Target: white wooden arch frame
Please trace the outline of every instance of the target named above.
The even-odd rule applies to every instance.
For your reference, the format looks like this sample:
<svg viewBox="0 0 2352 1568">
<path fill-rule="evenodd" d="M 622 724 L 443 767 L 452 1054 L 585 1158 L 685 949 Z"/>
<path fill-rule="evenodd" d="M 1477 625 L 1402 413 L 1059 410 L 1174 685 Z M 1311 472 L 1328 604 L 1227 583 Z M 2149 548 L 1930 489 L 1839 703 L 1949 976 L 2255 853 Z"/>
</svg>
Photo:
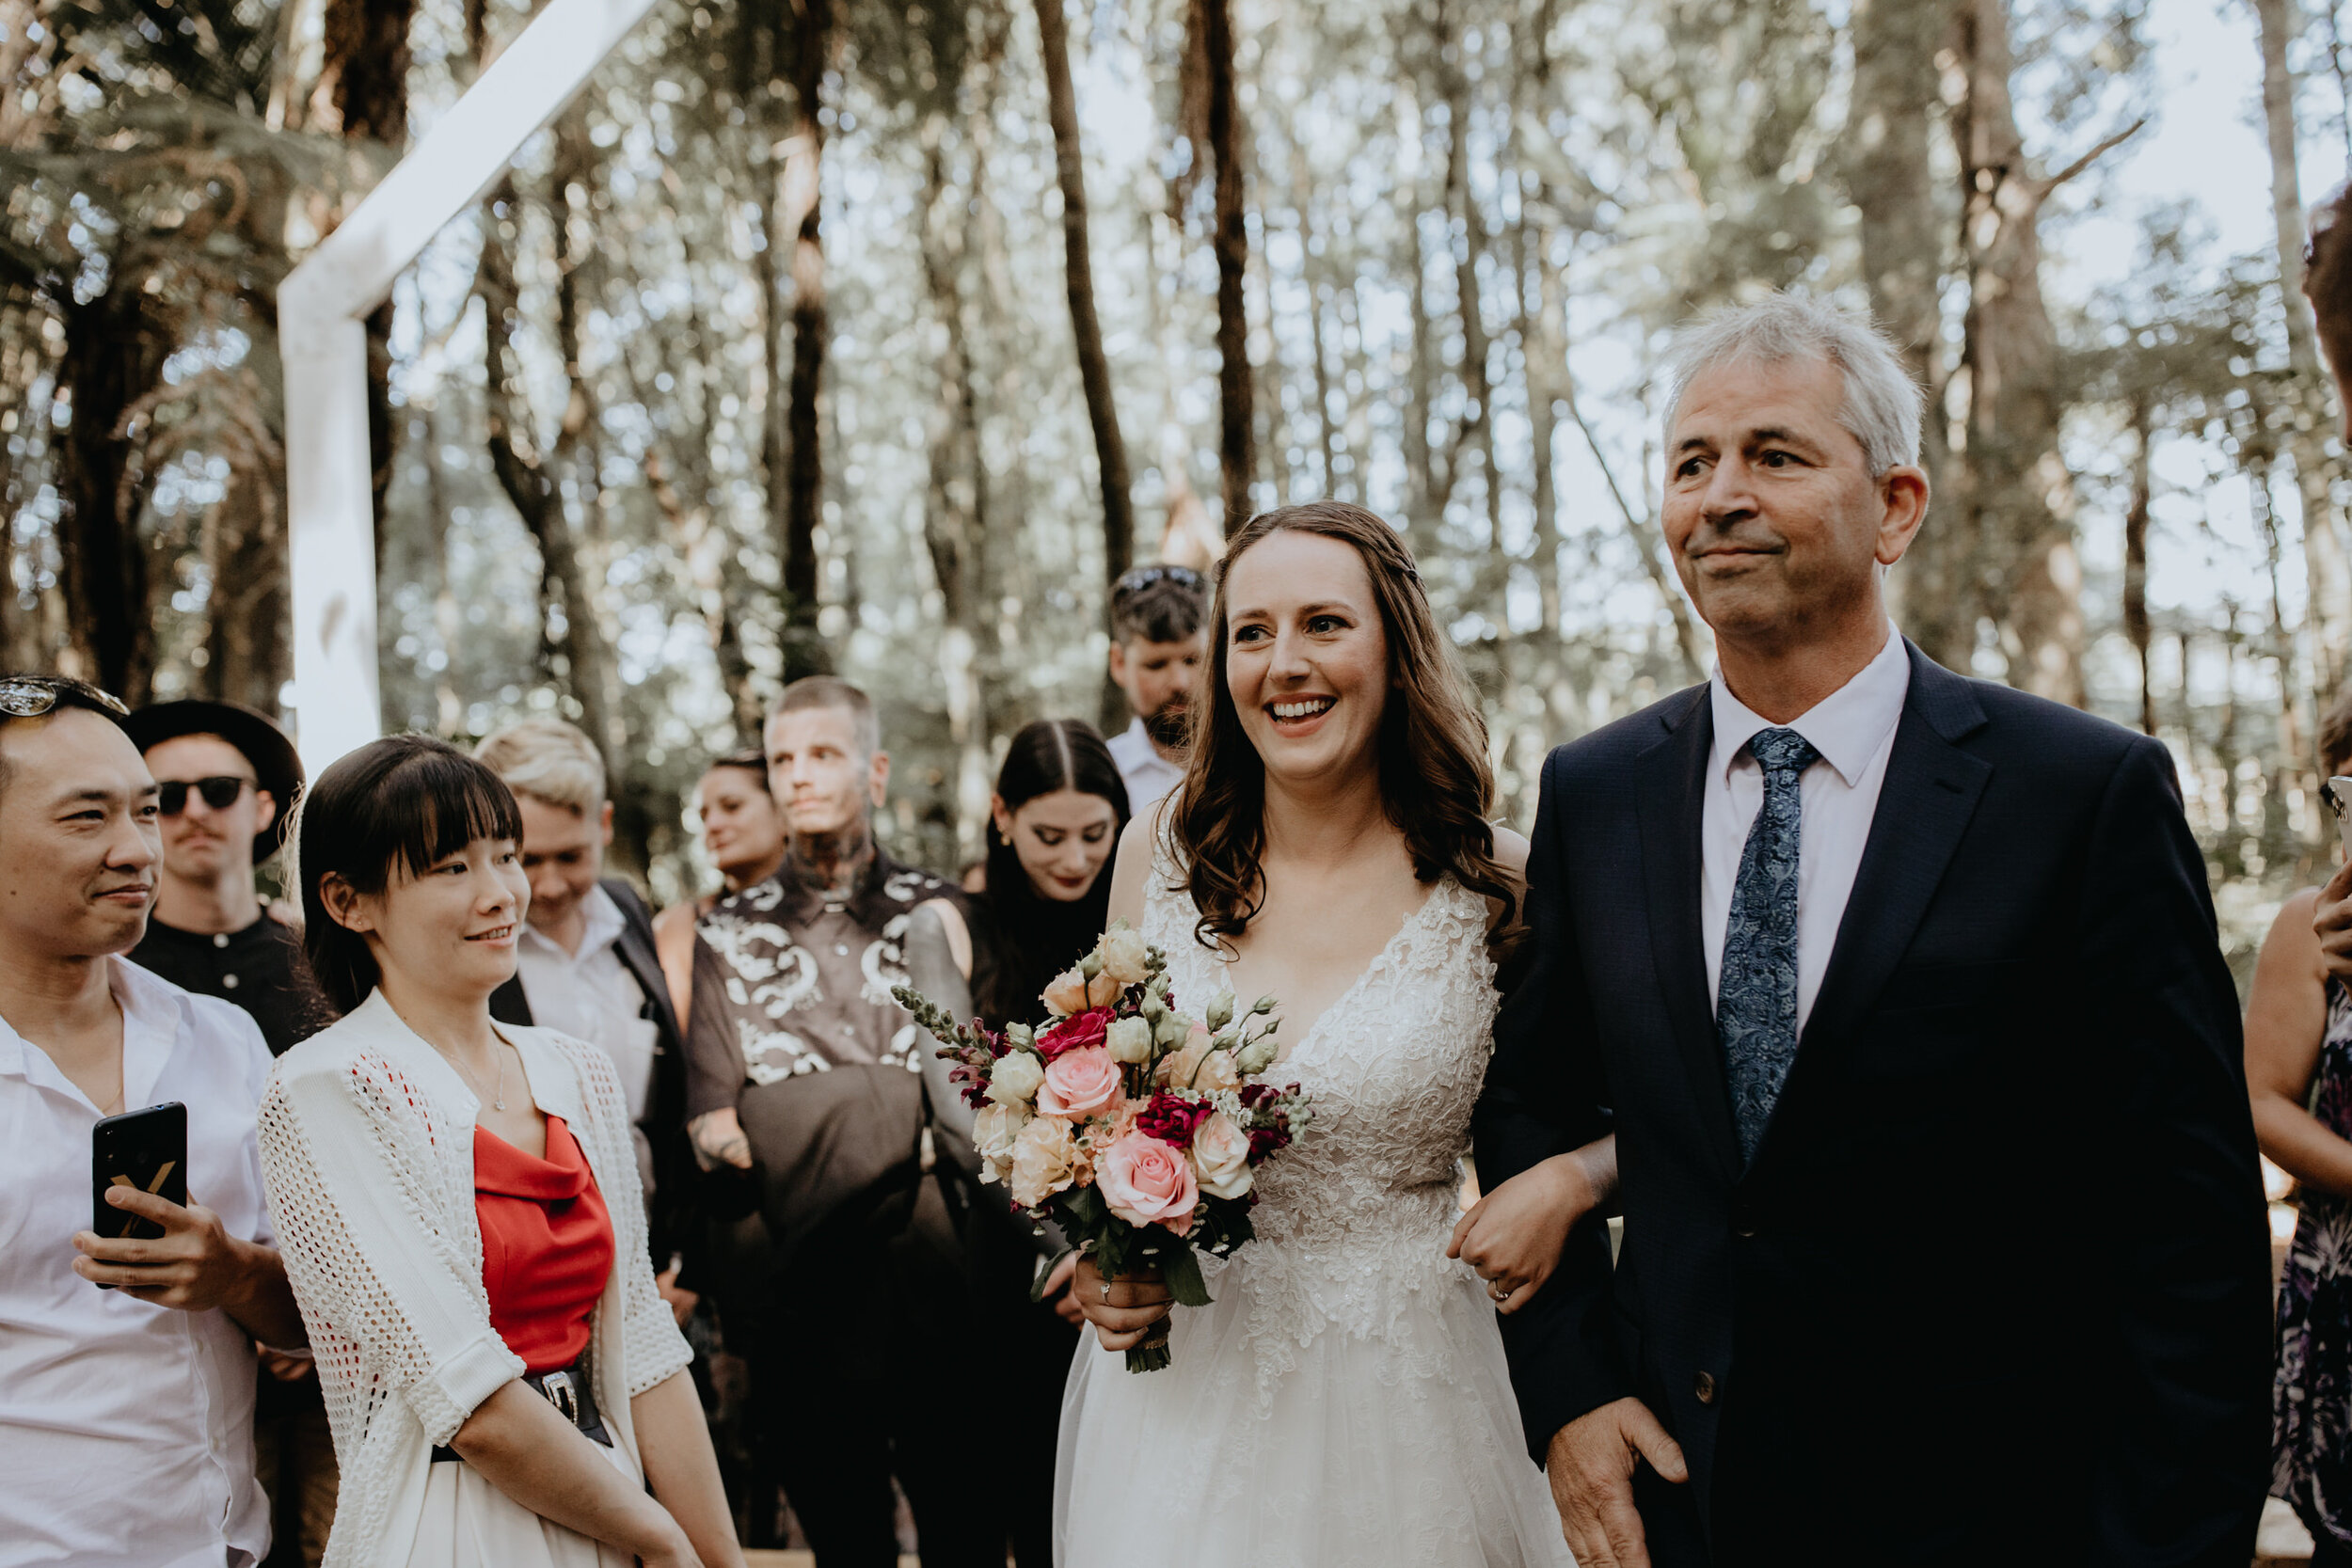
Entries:
<svg viewBox="0 0 2352 1568">
<path fill-rule="evenodd" d="M 557 115 L 647 11 L 654 0 L 548 0 L 538 15 L 496 58 L 417 146 L 278 287 L 278 326 L 284 375 L 294 635 L 294 721 L 298 747 L 309 774 L 381 734 L 381 711 L 364 318 L 389 295 L 397 278 L 444 226 L 500 179 L 524 142 Z"/>
</svg>

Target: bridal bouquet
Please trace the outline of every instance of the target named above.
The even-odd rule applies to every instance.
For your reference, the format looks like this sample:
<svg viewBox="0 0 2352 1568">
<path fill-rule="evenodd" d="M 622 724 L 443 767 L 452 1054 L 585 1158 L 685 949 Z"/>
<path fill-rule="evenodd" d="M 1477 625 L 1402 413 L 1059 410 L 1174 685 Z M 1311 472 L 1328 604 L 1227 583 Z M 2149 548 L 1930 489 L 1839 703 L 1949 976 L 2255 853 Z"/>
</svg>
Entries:
<svg viewBox="0 0 2352 1568">
<path fill-rule="evenodd" d="M 961 1024 L 910 987 L 893 994 L 942 1044 L 937 1054 L 957 1064 L 950 1076 L 977 1113 L 974 1138 L 983 1161 L 981 1181 L 1007 1185 L 1013 1206 L 1034 1220 L 1052 1219 L 1106 1277 L 1157 1267 L 1179 1304 L 1197 1307 L 1210 1303 L 1195 1250 L 1224 1258 L 1253 1236 L 1254 1171 L 1306 1126 L 1310 1111 L 1295 1084 L 1281 1089 L 1259 1080 L 1276 1056 L 1274 999 L 1263 998 L 1238 1018 L 1230 993 L 1211 1000 L 1198 1021 L 1177 1010 L 1166 976 L 1166 954 L 1119 921 L 1080 963 L 1057 978 L 1041 997 L 1053 1017 L 1035 1027 L 1013 1022 L 1000 1035 L 977 1022 Z M 1165 1320 L 1151 1338 L 1125 1353 L 1131 1372 L 1169 1365 Z"/>
</svg>

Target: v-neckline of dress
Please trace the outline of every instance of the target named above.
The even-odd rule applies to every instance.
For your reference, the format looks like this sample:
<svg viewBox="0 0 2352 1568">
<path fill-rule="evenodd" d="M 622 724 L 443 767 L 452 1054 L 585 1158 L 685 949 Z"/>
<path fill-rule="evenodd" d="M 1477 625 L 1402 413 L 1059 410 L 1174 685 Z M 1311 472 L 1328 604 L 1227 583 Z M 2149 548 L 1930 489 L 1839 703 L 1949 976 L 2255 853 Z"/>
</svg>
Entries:
<svg viewBox="0 0 2352 1568">
<path fill-rule="evenodd" d="M 1267 1073 L 1295 1061 L 1323 1034 L 1326 1024 L 1351 1004 L 1375 974 L 1391 966 L 1392 957 L 1410 933 L 1426 919 L 1440 897 L 1445 896 L 1451 879 L 1440 878 L 1375 954 L 1295 1040 L 1281 1049 Z M 1229 991 L 1231 960 L 1212 958 L 1211 962 L 1216 965 Z M 1240 1001 L 1236 995 L 1236 1012 L 1240 1011 Z"/>
</svg>

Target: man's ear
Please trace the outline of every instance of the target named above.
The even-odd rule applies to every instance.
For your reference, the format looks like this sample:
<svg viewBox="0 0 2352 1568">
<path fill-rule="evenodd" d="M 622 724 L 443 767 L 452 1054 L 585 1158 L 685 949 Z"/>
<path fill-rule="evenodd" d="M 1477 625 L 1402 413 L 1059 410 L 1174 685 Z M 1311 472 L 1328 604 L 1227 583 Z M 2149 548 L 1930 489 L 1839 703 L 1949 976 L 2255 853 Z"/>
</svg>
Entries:
<svg viewBox="0 0 2352 1568">
<path fill-rule="evenodd" d="M 1113 682 L 1123 688 L 1128 678 L 1126 649 L 1122 641 L 1115 640 L 1110 642 L 1108 653 L 1108 673 Z"/>
<path fill-rule="evenodd" d="M 1916 466 L 1901 465 L 1889 469 L 1877 481 L 1883 507 L 1874 557 L 1881 565 L 1891 566 L 1900 560 L 1923 524 L 1930 497 L 1930 484 L 1925 471 Z"/>
<path fill-rule="evenodd" d="M 872 805 L 878 810 L 884 804 L 890 769 L 890 759 L 887 752 L 879 751 L 872 756 L 869 793 Z"/>
<path fill-rule="evenodd" d="M 322 878 L 319 886 L 320 899 L 328 915 L 339 925 L 356 933 L 365 933 L 373 929 L 373 921 L 365 908 L 365 901 L 341 875 L 330 873 Z"/>
<path fill-rule="evenodd" d="M 255 792 L 256 805 L 256 835 L 269 830 L 278 818 L 278 805 L 271 792 L 257 787 Z"/>
<path fill-rule="evenodd" d="M 614 813 L 613 802 L 608 799 L 601 805 L 599 818 L 599 829 L 602 846 L 609 847 L 613 841 L 614 833 L 613 828 Z"/>
</svg>

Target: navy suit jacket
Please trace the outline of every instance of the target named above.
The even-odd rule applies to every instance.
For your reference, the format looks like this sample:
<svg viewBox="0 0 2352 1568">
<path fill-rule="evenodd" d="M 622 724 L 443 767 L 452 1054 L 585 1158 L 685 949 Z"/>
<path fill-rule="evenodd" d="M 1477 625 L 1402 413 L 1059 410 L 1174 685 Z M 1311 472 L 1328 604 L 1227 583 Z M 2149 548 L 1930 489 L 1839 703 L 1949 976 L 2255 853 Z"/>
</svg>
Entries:
<svg viewBox="0 0 2352 1568">
<path fill-rule="evenodd" d="M 1947 672 L 1911 647 L 1911 682 L 1863 861 L 1773 1120 L 1744 1167 L 1735 1136 L 1700 939 L 1701 814 L 1713 717 L 1703 685 L 1559 749 L 1547 760 L 1529 869 L 1529 969 L 1504 1005 L 1475 1131 L 1480 1172 L 1490 1188 L 1541 1159 L 1616 1131 L 1625 1219 L 1616 1267 L 1597 1220 L 1579 1227 L 1554 1276 L 1502 1326 L 1530 1446 L 1539 1462 L 1559 1427 L 1613 1399 L 1639 1396 L 1684 1447 L 1692 1479 L 1673 1487 L 1641 1466 L 1635 1490 L 1660 1567 L 1760 1561 L 2246 1565 L 2267 1479 L 2269 1314 L 2267 1238 L 2233 989 L 2169 754 L 2157 742 L 2067 707 Z"/>
</svg>

